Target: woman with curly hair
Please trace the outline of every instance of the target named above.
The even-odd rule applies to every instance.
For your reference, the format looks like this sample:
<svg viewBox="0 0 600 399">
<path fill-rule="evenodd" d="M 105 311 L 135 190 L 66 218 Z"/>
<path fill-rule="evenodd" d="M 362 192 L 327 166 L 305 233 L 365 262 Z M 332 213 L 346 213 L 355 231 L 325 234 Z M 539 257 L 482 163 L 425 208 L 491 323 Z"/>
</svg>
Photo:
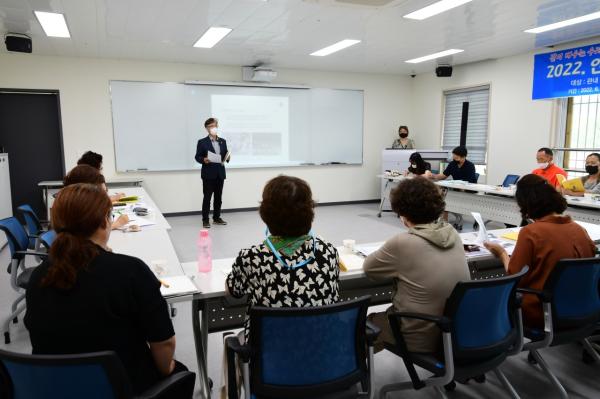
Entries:
<svg viewBox="0 0 600 399">
<path fill-rule="evenodd" d="M 363 267 L 367 276 L 372 279 L 393 279 L 394 286 L 392 299 L 393 305 L 385 312 L 371 314 L 368 319 L 382 329 L 375 347 L 376 351 L 382 350 L 385 343 L 396 344 L 387 319 L 387 311 L 415 312 L 442 316 L 447 299 L 457 282 L 471 280 L 461 238 L 455 229 L 446 222 L 440 220 L 440 215 L 444 212 L 445 205 L 441 191 L 435 184 L 423 177 L 416 178 L 402 181 L 391 193 L 392 208 L 409 230 L 388 239 L 381 248 L 366 258 Z M 427 321 L 404 319 L 401 328 L 409 351 L 418 352 L 437 352 L 441 341 L 439 330 L 434 324 Z"/>
</svg>

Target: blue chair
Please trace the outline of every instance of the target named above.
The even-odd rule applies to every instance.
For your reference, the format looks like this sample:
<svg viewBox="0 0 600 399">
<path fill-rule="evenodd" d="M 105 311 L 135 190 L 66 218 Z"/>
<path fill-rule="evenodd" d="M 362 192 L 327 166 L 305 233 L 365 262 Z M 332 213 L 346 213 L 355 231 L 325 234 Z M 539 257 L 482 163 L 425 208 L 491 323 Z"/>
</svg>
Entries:
<svg viewBox="0 0 600 399">
<path fill-rule="evenodd" d="M 11 262 L 7 270 L 11 276 L 10 280 L 12 289 L 21 295 L 13 302 L 11 309 L 11 314 L 4 322 L 4 335 L 6 344 L 10 343 L 10 336 L 9 329 L 11 319 L 14 323 L 18 323 L 18 316 L 25 308 L 25 303 L 19 304 L 25 297 L 25 291 L 29 282 L 30 277 L 34 267 L 25 268 L 25 260 L 26 256 L 34 256 L 37 258 L 42 258 L 48 255 L 44 252 L 29 251 L 29 238 L 24 228 L 15 217 L 11 217 L 0 220 L 0 230 L 4 232 L 6 236 L 11 256 Z"/>
<path fill-rule="evenodd" d="M 319 307 L 291 308 L 276 308 L 252 307 L 249 312 L 250 320 L 250 332 L 249 343 L 241 345 L 237 336 L 226 337 L 227 352 L 229 361 L 229 398 L 237 398 L 235 379 L 234 353 L 238 356 L 243 369 L 244 395 L 246 399 L 285 398 L 328 398 L 335 394 L 343 393 L 355 398 L 360 395 L 372 398 L 373 360 L 373 343 L 379 332 L 375 326 L 367 327 L 366 318 L 370 297 L 363 297 L 350 301 Z M 357 392 L 359 383 L 363 392 Z"/>
<path fill-rule="evenodd" d="M 539 353 L 539 349 L 582 341 L 587 350 L 592 349 L 586 346 L 586 339 L 594 333 L 600 321 L 600 295 L 599 291 L 600 275 L 600 258 L 587 258 L 585 259 L 565 259 L 558 262 L 546 281 L 542 292 L 531 289 L 518 289 L 520 293 L 538 296 L 542 304 L 544 315 L 544 330 L 525 328 L 525 336 L 532 341 L 524 345 L 524 350 L 529 350 L 529 361 L 534 364 L 538 364 L 551 383 L 558 389 L 562 398 L 568 398 L 568 394 Z"/>
<path fill-rule="evenodd" d="M 509 186 L 517 183 L 520 177 L 519 175 L 507 174 L 501 186 L 504 187 L 509 187 Z"/>
<path fill-rule="evenodd" d="M 50 222 L 46 221 L 40 220 L 30 205 L 20 205 L 17 209 L 23 218 L 25 222 L 30 240 L 30 248 L 37 250 L 39 246 L 39 241 L 38 239 L 41 234 L 46 231 L 49 223 Z"/>
<path fill-rule="evenodd" d="M 43 232 L 40 236 L 40 244 L 48 251 L 50 247 L 54 241 L 57 235 L 55 231 L 53 230 L 48 230 L 50 231 Z"/>
<path fill-rule="evenodd" d="M 191 398 L 193 393 L 195 378 L 195 374 L 191 372 L 180 372 L 168 377 L 138 396 L 134 396 L 127 376 L 121 362 L 115 353 L 110 351 L 72 355 L 29 355 L 0 351 L 0 397 L 12 399 L 52 399 L 60 397 L 62 399 L 128 399 L 133 398 L 146 399 Z"/>
<path fill-rule="evenodd" d="M 470 183 L 478 183 L 478 182 L 480 175 L 479 173 L 475 173 L 475 178 L 473 182 Z"/>
<path fill-rule="evenodd" d="M 527 267 L 519 273 L 506 277 L 457 283 L 445 305 L 444 316 L 437 316 L 417 313 L 391 312 L 387 316 L 396 341 L 396 345 L 386 345 L 385 348 L 401 357 L 412 381 L 385 385 L 380 390 L 380 398 L 384 399 L 389 392 L 408 389 L 421 389 L 428 386 L 433 387 L 442 398 L 446 397 L 441 387 L 451 390 L 456 388 L 455 381 L 464 383 L 472 378 L 482 383 L 486 372 L 493 371 L 502 384 L 509 392 L 514 399 L 520 397 L 499 368 L 507 356 L 519 353 L 523 345 L 523 334 L 520 304 L 516 291 L 517 283 L 527 271 Z M 409 352 L 401 330 L 401 319 L 417 319 L 435 323 L 442 333 L 442 342 L 443 354 Z M 423 381 L 416 372 L 415 365 L 425 369 L 434 375 Z"/>
</svg>

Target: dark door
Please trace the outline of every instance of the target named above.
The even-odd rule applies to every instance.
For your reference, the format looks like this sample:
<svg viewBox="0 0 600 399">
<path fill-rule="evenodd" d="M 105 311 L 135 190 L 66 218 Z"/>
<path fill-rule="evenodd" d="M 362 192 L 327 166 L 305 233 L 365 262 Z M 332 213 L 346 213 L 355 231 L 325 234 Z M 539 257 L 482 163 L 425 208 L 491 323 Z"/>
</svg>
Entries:
<svg viewBox="0 0 600 399">
<path fill-rule="evenodd" d="M 13 214 L 17 216 L 16 207 L 28 203 L 41 218 L 47 217 L 41 190 L 38 186 L 38 182 L 46 180 L 62 180 L 64 173 L 64 165 L 59 100 L 58 92 L 16 91 L 0 90 L 0 150 L 9 154 L 10 177 Z"/>
</svg>

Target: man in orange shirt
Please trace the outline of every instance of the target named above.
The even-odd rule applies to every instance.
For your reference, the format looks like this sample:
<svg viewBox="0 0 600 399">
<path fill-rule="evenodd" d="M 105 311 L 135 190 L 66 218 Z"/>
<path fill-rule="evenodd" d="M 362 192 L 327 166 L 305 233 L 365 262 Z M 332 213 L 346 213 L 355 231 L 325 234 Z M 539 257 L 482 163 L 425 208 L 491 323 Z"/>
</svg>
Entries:
<svg viewBox="0 0 600 399">
<path fill-rule="evenodd" d="M 542 177 L 548 181 L 555 188 L 560 185 L 556 175 L 562 175 L 566 177 L 566 172 L 561 168 L 557 166 L 553 163 L 553 151 L 549 148 L 543 147 L 538 150 L 536 157 L 538 165 L 538 168 L 532 171 L 533 174 L 538 175 Z"/>
</svg>

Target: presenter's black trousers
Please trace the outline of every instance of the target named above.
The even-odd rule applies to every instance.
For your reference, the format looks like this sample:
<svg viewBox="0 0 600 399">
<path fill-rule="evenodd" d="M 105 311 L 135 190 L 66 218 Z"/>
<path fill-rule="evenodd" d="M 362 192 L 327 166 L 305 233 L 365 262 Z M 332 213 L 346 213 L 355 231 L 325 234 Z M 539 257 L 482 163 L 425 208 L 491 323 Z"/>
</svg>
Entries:
<svg viewBox="0 0 600 399">
<path fill-rule="evenodd" d="M 214 179 L 203 179 L 203 193 L 202 216 L 203 222 L 209 221 L 209 217 L 211 197 L 212 197 L 214 193 L 213 213 L 213 220 L 220 218 L 221 207 L 222 201 L 222 193 L 224 184 L 224 180 L 219 178 Z"/>
</svg>

